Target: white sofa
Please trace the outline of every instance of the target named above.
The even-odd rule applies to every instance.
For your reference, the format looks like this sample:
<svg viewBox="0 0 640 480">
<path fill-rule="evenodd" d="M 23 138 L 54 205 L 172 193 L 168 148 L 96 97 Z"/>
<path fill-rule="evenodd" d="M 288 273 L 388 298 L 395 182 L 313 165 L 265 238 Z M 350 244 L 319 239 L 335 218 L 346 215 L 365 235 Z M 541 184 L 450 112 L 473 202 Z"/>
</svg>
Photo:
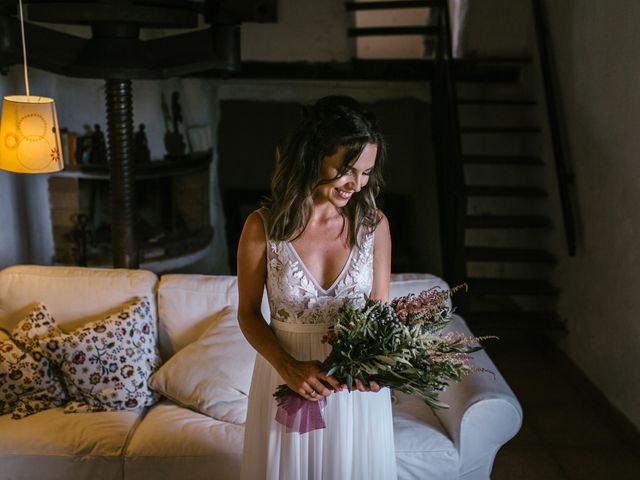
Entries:
<svg viewBox="0 0 640 480">
<path fill-rule="evenodd" d="M 243 426 L 216 420 L 163 399 L 153 407 L 140 411 L 64 414 L 61 408 L 51 409 L 20 420 L 12 420 L 10 415 L 0 416 L 0 480 L 39 479 L 179 479 L 234 479 L 238 477 L 242 453 Z M 136 296 L 148 296 L 156 307 L 161 355 L 166 359 L 196 339 L 205 329 L 212 314 L 228 305 L 237 305 L 236 278 L 229 276 L 167 275 L 159 277 L 149 271 L 27 266 L 16 266 L 0 271 L 0 326 L 10 330 L 36 302 L 43 302 L 63 329 L 73 329 L 87 322 L 103 316 Z M 450 388 L 440 396 L 451 408 L 433 411 L 420 400 L 399 393 L 394 409 L 394 427 L 399 479 L 488 479 L 497 450 L 517 433 L 521 425 L 522 411 L 517 399 L 485 352 L 477 352 L 474 364 L 495 371 L 495 377 L 489 374 L 475 374 Z M 391 287 L 391 297 L 435 286 L 449 287 L 440 278 L 427 274 L 394 276 Z M 451 328 L 470 334 L 463 319 L 458 316 Z M 269 313 L 265 298 L 263 310 Z"/>
</svg>

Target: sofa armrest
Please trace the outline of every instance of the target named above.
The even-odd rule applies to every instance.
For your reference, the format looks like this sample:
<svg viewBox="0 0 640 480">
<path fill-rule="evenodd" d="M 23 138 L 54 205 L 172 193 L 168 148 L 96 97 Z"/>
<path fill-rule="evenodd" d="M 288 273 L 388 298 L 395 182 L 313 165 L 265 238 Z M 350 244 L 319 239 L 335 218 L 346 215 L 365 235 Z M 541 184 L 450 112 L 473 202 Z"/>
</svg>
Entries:
<svg viewBox="0 0 640 480">
<path fill-rule="evenodd" d="M 480 351 L 473 354 L 473 364 L 496 373 L 494 375 L 484 372 L 469 375 L 459 383 L 453 383 L 440 395 L 440 399 L 449 405 L 449 409 L 437 409 L 435 413 L 449 433 L 458 450 L 460 461 L 460 479 L 469 480 L 489 479 L 494 459 L 499 448 L 515 435 L 521 427 L 523 415 L 521 405 L 485 351 Z M 451 324 L 447 329 L 462 332 L 468 335 L 473 335 L 462 318 L 456 314 Z"/>
</svg>

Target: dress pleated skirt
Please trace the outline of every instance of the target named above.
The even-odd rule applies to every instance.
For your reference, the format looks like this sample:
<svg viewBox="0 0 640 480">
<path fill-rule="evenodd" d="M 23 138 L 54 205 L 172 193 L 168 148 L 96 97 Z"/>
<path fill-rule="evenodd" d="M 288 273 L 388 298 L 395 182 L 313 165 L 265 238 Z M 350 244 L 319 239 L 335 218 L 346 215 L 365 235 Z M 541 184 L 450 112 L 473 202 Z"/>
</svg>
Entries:
<svg viewBox="0 0 640 480">
<path fill-rule="evenodd" d="M 249 396 L 241 476 L 242 480 L 377 480 L 393 480 L 397 479 L 390 391 L 386 387 L 377 392 L 344 391 L 331 394 L 323 411 L 326 428 L 312 431 L 304 434 L 288 433 L 286 427 L 275 421 L 277 406 L 273 394 L 278 385 L 285 382 L 263 357 L 257 354 Z M 324 360 L 329 354 L 331 347 L 321 342 L 328 325 L 299 325 L 273 321 L 272 326 L 282 346 L 297 360 Z"/>
</svg>

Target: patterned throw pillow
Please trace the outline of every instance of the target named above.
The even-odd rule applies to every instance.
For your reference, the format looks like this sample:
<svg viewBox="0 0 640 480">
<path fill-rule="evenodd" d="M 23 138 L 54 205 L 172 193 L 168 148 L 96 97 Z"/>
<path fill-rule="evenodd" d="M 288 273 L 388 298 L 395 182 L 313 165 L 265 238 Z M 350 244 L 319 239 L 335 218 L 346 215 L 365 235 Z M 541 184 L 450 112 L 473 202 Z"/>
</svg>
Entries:
<svg viewBox="0 0 640 480">
<path fill-rule="evenodd" d="M 20 335 L 34 352 L 40 351 L 58 367 L 63 375 L 67 390 L 72 400 L 65 408 L 65 413 L 120 410 L 131 410 L 156 403 L 160 396 L 148 387 L 148 378 L 160 367 L 160 358 L 156 343 L 156 328 L 149 300 L 145 298 L 136 300 L 118 313 L 87 324 L 71 333 L 63 333 L 52 318 L 29 323 L 21 322 L 15 329 L 14 337 Z"/>
<path fill-rule="evenodd" d="M 59 406 L 66 402 L 67 396 L 61 381 L 51 367 L 50 361 L 42 355 L 40 350 L 29 351 L 20 347 L 14 340 L 7 338 L 0 342 L 0 414 L 12 413 L 12 418 L 19 419 L 40 411 Z M 43 312 L 48 315 L 42 306 L 37 306 L 23 322 L 30 322 Z"/>
</svg>

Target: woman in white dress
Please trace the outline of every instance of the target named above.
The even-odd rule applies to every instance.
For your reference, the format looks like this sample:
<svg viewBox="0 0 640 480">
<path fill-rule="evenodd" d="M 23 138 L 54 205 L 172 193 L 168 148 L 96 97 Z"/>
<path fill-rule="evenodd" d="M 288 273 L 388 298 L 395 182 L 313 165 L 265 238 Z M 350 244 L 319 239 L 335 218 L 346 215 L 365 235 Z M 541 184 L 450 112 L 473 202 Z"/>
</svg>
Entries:
<svg viewBox="0 0 640 480">
<path fill-rule="evenodd" d="M 258 352 L 249 395 L 241 478 L 248 480 L 307 480 L 396 479 L 396 470 L 390 392 L 374 383 L 356 382 L 357 390 L 350 392 L 322 370 L 320 362 L 327 357 L 330 347 L 321 340 L 337 310 L 347 301 L 357 304 L 364 302 L 365 296 L 386 301 L 389 291 L 391 243 L 387 218 L 376 208 L 375 199 L 382 184 L 381 172 L 385 154 L 385 143 L 375 118 L 350 97 L 329 96 L 304 109 L 304 118 L 277 149 L 271 196 L 265 207 L 249 215 L 244 226 L 238 249 L 239 324 L 245 336 Z M 326 428 L 303 433 L 288 433 L 286 427 L 275 421 L 277 405 L 272 393 L 283 383 L 307 400 L 327 399 L 323 412 Z M 266 285 L 272 319 L 268 323 L 261 314 L 261 299 Z"/>
</svg>

